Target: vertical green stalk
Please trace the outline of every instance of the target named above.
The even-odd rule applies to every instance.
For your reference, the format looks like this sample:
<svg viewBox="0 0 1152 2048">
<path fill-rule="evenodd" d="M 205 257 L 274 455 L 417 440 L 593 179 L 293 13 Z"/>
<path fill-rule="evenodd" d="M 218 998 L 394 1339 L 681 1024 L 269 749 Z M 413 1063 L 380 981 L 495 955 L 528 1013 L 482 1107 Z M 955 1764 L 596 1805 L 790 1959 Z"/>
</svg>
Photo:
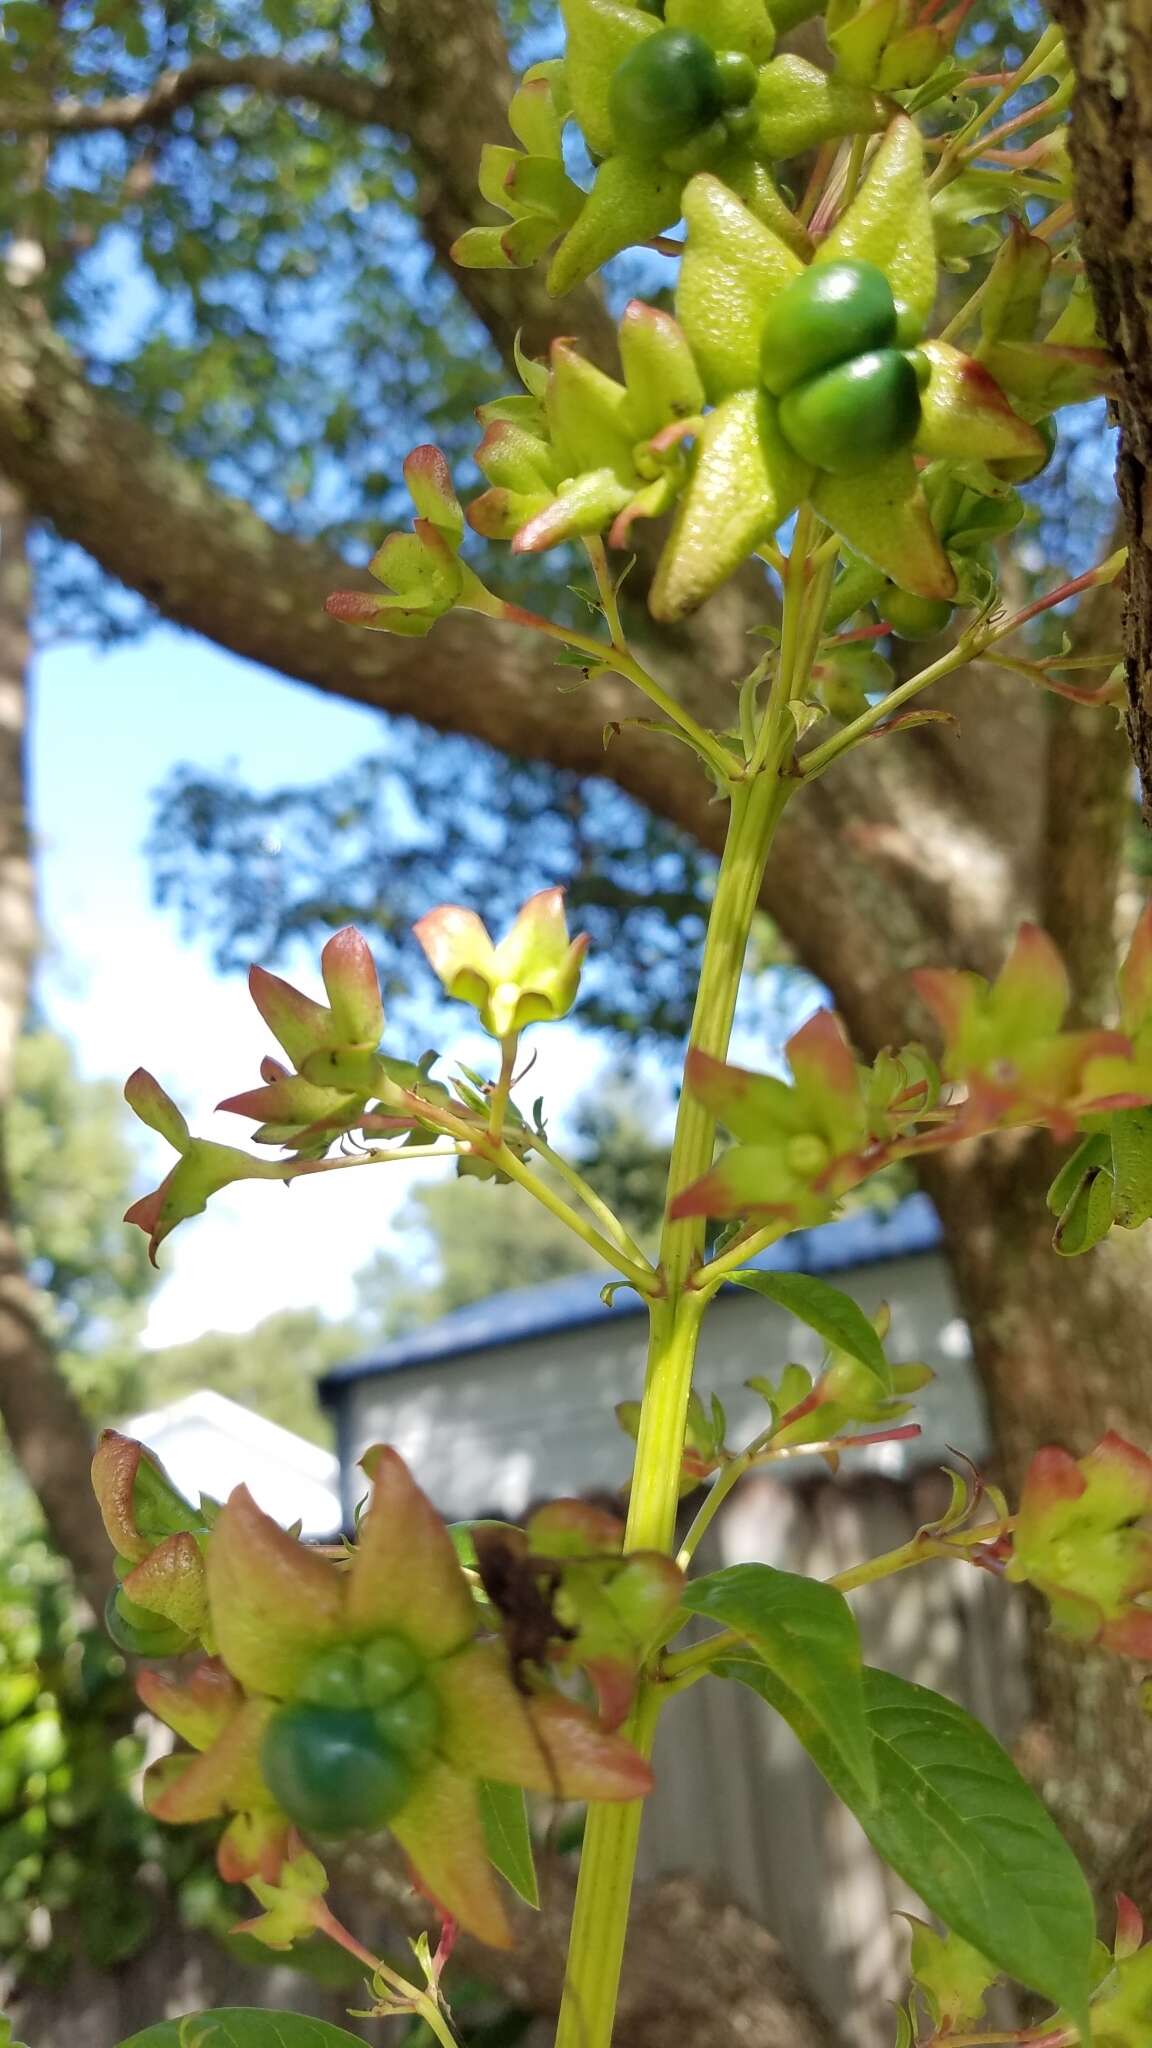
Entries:
<svg viewBox="0 0 1152 2048">
<path fill-rule="evenodd" d="M 687 1413 L 698 1334 L 707 1299 L 689 1285 L 704 1251 L 705 1218 L 665 1221 L 660 1247 L 661 1294 L 650 1302 L 649 1351 L 626 1537 L 627 1548 L 672 1550 Z M 638 1800 L 627 1805 L 593 1805 L 588 1816 L 570 1941 L 565 1991 L 555 2048 L 607 2048 L 612 2032 L 642 1810 Z M 727 1051 L 740 981 L 770 843 L 791 789 L 773 758 L 763 772 L 733 786 L 729 829 L 713 902 L 689 1040 L 690 1046 L 722 1059 Z M 680 1100 L 669 1177 L 669 1200 L 709 1169 L 715 1144 L 715 1120 L 686 1088 Z M 661 1702 L 655 1687 L 643 1684 L 625 1732 L 644 1755 L 650 1754 Z"/>
</svg>

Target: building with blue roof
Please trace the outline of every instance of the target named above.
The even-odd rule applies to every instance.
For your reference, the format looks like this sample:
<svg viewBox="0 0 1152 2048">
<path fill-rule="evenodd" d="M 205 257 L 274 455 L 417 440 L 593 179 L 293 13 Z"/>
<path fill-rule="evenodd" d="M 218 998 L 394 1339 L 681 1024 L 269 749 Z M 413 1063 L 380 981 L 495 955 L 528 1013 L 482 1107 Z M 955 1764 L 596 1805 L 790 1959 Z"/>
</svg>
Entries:
<svg viewBox="0 0 1152 2048">
<path fill-rule="evenodd" d="M 597 1276 L 582 1274 L 487 1298 L 329 1372 L 320 1383 L 320 1398 L 335 1422 L 349 1517 L 362 1486 L 356 1463 L 371 1442 L 395 1443 L 443 1511 L 457 1517 L 491 1513 L 515 1516 L 544 1495 L 619 1489 L 626 1481 L 631 1450 L 615 1422 L 615 1405 L 641 1390 L 645 1336 L 644 1303 L 627 1288 L 616 1289 L 606 1306 Z M 857 1456 L 893 1474 L 938 1461 L 950 1443 L 981 1453 L 986 1431 L 941 1247 L 940 1223 L 926 1196 L 914 1195 L 887 1212 L 865 1208 L 820 1228 L 796 1232 L 753 1261 L 765 1269 L 832 1277 L 870 1311 L 887 1299 L 894 1315 L 889 1350 L 893 1361 L 925 1360 L 938 1376 L 924 1398 L 924 1436 L 918 1444 L 884 1445 Z M 706 1322 L 697 1381 L 703 1395 L 718 1392 L 730 1416 L 734 1444 L 763 1426 L 763 1405 L 743 1384 L 751 1375 L 777 1372 L 790 1361 L 818 1365 L 820 1340 L 773 1304 L 731 1285 L 723 1291 Z"/>
</svg>

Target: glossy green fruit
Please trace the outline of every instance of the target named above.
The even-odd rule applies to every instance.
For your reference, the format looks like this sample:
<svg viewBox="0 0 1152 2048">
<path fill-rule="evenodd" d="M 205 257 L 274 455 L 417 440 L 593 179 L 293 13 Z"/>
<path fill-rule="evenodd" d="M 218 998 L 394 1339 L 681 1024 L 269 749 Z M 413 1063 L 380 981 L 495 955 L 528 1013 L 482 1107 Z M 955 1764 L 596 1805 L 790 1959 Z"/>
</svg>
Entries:
<svg viewBox="0 0 1152 2048">
<path fill-rule="evenodd" d="M 761 341 L 761 376 L 766 388 L 779 397 L 801 381 L 864 352 L 892 347 L 897 335 L 897 312 L 891 289 L 883 271 L 864 260 L 813 264 L 798 276 L 775 298 L 766 315 Z"/>
<path fill-rule="evenodd" d="M 308 1671 L 300 1686 L 300 1697 L 310 1703 L 333 1707 L 352 1707 L 364 1705 L 361 1652 L 354 1645 L 343 1645 L 322 1653 Z"/>
<path fill-rule="evenodd" d="M 835 476 L 864 472 L 878 460 L 912 441 L 919 423 L 921 407 L 917 376 L 907 356 L 891 348 L 860 354 L 793 387 L 780 401 L 779 424 L 786 438 L 800 457 Z"/>
<path fill-rule="evenodd" d="M 405 1693 L 420 1679 L 424 1669 L 424 1661 L 416 1650 L 403 1638 L 389 1635 L 380 1637 L 363 1645 L 360 1652 L 364 1704 L 379 1707 Z"/>
<path fill-rule="evenodd" d="M 262 1749 L 262 1773 L 277 1804 L 304 1830 L 328 1837 L 373 1831 L 385 1825 L 405 1804 L 413 1783 L 411 1764 L 382 1734 L 375 1713 L 365 1709 L 335 1709 L 297 1700 L 278 1709 L 267 1726 Z"/>
<path fill-rule="evenodd" d="M 409 1760 L 422 1762 L 430 1756 L 440 1731 L 441 1719 L 440 1707 L 432 1687 L 419 1682 L 375 1711 L 376 1724 L 387 1742 L 394 1745 Z"/>
<path fill-rule="evenodd" d="M 714 60 L 717 85 L 724 107 L 730 109 L 740 109 L 749 107 L 755 95 L 757 84 L 757 71 L 752 59 L 742 52 L 733 50 L 722 50 L 715 53 Z"/>
<path fill-rule="evenodd" d="M 896 584 L 888 584 L 875 601 L 880 615 L 903 640 L 916 641 L 933 637 L 946 629 L 952 616 L 953 606 L 946 601 L 927 599 L 901 589 Z"/>
<path fill-rule="evenodd" d="M 637 45 L 618 66 L 610 82 L 608 100 L 610 120 L 621 152 L 654 157 L 687 143 L 721 116 L 726 104 L 715 54 L 703 38 L 691 32 L 664 28 Z"/>
</svg>

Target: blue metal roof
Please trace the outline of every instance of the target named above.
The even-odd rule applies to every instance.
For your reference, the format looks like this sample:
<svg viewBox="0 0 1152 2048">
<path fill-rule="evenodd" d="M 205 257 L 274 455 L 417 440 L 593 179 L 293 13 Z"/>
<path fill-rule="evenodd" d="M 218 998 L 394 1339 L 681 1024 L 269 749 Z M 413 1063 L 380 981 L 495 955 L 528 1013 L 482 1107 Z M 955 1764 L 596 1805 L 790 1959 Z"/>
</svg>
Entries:
<svg viewBox="0 0 1152 2048">
<path fill-rule="evenodd" d="M 499 1293 L 447 1315 L 435 1323 L 385 1345 L 368 1358 L 337 1365 L 318 1381 L 318 1396 L 325 1406 L 337 1405 L 347 1387 L 367 1378 L 445 1361 L 515 1343 L 575 1330 L 606 1317 L 622 1318 L 644 1313 L 644 1301 L 624 1286 L 614 1296 L 610 1309 L 601 1300 L 602 1281 L 595 1274 L 581 1274 L 522 1289 Z M 761 1268 L 819 1275 L 937 1251 L 942 1241 L 941 1224 L 928 1197 L 916 1193 L 886 1213 L 866 1208 L 820 1228 L 797 1231 L 751 1261 Z"/>
</svg>

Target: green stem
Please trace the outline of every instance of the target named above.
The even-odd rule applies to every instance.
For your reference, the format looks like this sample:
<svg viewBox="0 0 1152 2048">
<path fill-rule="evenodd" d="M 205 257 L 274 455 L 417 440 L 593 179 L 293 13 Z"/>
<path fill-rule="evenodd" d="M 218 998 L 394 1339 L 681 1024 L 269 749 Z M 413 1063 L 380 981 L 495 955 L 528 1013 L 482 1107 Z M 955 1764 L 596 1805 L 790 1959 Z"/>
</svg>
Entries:
<svg viewBox="0 0 1152 2048">
<path fill-rule="evenodd" d="M 498 1080 L 490 1100 L 489 1123 L 489 1133 L 493 1140 L 498 1142 L 502 1140 L 514 1072 L 519 1033 L 513 1032 L 501 1041 L 501 1065 Z"/>
<path fill-rule="evenodd" d="M 520 1185 L 643 1295 L 651 1295 L 657 1275 L 651 1263 L 641 1255 L 636 1261 L 630 1258 L 619 1245 L 603 1235 L 565 1201 L 545 1180 L 526 1165 L 508 1145 L 502 1144 L 488 1155 L 499 1169 Z"/>
<path fill-rule="evenodd" d="M 771 1436 L 773 1425 L 741 1453 L 728 1459 L 721 1468 L 687 1532 L 677 1555 L 677 1562 L 682 1570 L 686 1570 L 720 1507 L 743 1475 L 749 1470 Z"/>
<path fill-rule="evenodd" d="M 660 1247 L 661 1294 L 650 1299 L 649 1351 L 625 1548 L 672 1550 L 687 1413 L 699 1327 L 710 1296 L 690 1285 L 704 1252 L 704 1217 L 665 1221 Z M 593 1804 L 588 1817 L 570 1939 L 565 1991 L 555 2048 L 608 2048 L 611 2038 L 642 1808 L 637 1801 L 626 1806 Z M 727 1051 L 741 975 L 771 839 L 790 792 L 773 759 L 767 772 L 733 788 L 729 831 L 714 896 L 690 1036 L 690 1046 L 722 1059 Z M 709 1169 L 717 1129 L 711 1114 L 686 1087 L 680 1100 L 669 1175 L 669 1196 L 674 1197 Z M 625 1733 L 642 1754 L 649 1755 L 664 1688 L 643 1682 Z"/>
<path fill-rule="evenodd" d="M 566 1158 L 538 1136 L 534 1136 L 532 1148 L 566 1183 L 572 1191 L 627 1255 L 641 1265 L 649 1264 L 644 1251 L 609 1205 Z"/>
<path fill-rule="evenodd" d="M 696 1286 L 701 1289 L 718 1287 L 729 1274 L 742 1268 L 763 1251 L 769 1248 L 790 1232 L 792 1225 L 785 1221 L 777 1221 L 760 1229 L 743 1234 L 724 1251 L 701 1268 L 696 1278 Z"/>
<path fill-rule="evenodd" d="M 831 763 L 886 721 L 897 709 L 924 690 L 974 659 L 998 636 L 993 632 L 975 632 L 962 636 L 956 646 L 889 694 L 822 744 L 803 756 L 800 765 L 803 783 L 808 783 L 824 772 Z"/>
</svg>

